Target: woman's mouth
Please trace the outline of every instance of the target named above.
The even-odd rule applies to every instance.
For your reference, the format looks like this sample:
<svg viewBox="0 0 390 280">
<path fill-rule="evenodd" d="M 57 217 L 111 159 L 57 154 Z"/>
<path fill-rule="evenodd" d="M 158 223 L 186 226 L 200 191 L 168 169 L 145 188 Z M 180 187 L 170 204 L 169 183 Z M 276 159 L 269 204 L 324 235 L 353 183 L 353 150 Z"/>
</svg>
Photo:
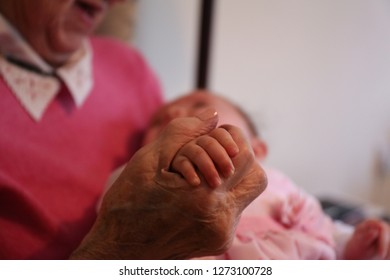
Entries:
<svg viewBox="0 0 390 280">
<path fill-rule="evenodd" d="M 97 0 L 77 0 L 76 3 L 77 7 L 82 11 L 89 17 L 92 19 L 96 18 L 99 15 L 106 9 L 108 5 L 106 1 Z"/>
<path fill-rule="evenodd" d="M 99 0 L 98 1 L 94 0 L 76 0 L 75 5 L 79 12 L 80 17 L 86 28 L 91 29 L 89 28 L 94 28 L 101 16 L 107 7 L 107 2 Z"/>
</svg>

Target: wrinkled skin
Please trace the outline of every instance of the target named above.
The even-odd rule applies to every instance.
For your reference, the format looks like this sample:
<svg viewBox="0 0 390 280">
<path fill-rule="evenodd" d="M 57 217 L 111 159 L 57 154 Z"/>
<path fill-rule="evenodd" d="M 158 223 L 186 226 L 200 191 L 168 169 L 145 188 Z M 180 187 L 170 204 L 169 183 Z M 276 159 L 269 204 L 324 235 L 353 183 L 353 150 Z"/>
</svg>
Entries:
<svg viewBox="0 0 390 280">
<path fill-rule="evenodd" d="M 170 171 L 169 166 L 176 153 L 187 143 L 200 136 L 214 131 L 219 118 L 209 110 L 200 116 L 175 119 L 166 128 L 158 139 L 139 150 L 130 161 L 123 172 L 105 196 L 95 225 L 72 256 L 75 259 L 183 259 L 220 254 L 229 248 L 242 210 L 265 189 L 267 181 L 264 172 L 254 159 L 253 151 L 240 130 L 235 127 L 226 125 L 222 127 L 231 134 L 239 149 L 238 153 L 232 160 L 236 171 L 217 188 L 208 186 L 204 179 L 199 186 L 192 186 L 178 174 Z"/>
</svg>

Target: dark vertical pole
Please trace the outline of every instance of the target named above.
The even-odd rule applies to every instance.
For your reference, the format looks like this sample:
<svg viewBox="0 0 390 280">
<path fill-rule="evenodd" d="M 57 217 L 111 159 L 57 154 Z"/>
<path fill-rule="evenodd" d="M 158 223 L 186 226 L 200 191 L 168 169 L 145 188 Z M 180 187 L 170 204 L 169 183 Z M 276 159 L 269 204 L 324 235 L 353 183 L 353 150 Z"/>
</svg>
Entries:
<svg viewBox="0 0 390 280">
<path fill-rule="evenodd" d="M 201 5 L 201 9 L 199 29 L 198 55 L 197 60 L 197 69 L 196 88 L 201 89 L 206 89 L 208 86 L 209 62 L 210 58 L 211 44 L 212 34 L 213 12 L 214 4 L 215 0 L 202 0 Z"/>
</svg>

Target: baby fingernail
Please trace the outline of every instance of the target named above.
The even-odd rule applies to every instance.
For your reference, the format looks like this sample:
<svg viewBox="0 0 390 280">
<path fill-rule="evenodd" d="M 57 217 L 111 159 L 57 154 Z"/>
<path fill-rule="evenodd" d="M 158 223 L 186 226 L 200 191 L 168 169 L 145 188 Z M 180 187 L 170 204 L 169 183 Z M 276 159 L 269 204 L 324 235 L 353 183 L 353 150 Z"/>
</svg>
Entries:
<svg viewBox="0 0 390 280">
<path fill-rule="evenodd" d="M 199 177 L 195 176 L 197 177 L 193 177 L 191 181 L 191 184 L 194 186 L 198 186 L 200 184 L 200 180 Z"/>
<path fill-rule="evenodd" d="M 212 108 L 208 108 L 205 110 L 197 116 L 200 120 L 205 121 L 206 121 L 215 117 L 217 114 L 216 110 Z"/>
<path fill-rule="evenodd" d="M 225 172 L 224 174 L 226 178 L 227 178 L 233 175 L 235 171 L 235 170 L 234 166 L 230 166 Z"/>
<path fill-rule="evenodd" d="M 219 187 L 220 186 L 222 182 L 219 176 L 218 176 L 214 178 L 213 182 L 213 186 L 215 187 Z"/>
</svg>

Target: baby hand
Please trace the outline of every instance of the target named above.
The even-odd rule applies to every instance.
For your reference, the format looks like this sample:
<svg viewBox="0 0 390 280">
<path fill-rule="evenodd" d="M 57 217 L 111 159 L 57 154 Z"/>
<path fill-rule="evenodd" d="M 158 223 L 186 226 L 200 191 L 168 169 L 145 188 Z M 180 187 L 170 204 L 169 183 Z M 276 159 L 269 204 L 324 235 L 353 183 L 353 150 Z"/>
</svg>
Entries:
<svg viewBox="0 0 390 280">
<path fill-rule="evenodd" d="M 233 174 L 234 174 L 234 167 L 231 158 L 237 155 L 239 151 L 238 147 L 229 132 L 225 129 L 220 127 L 215 129 L 208 134 L 199 137 L 184 145 L 176 154 L 171 164 L 172 171 L 179 173 L 184 177 L 189 184 L 196 186 L 200 184 L 201 180 L 197 172 L 198 170 L 201 176 L 203 176 L 208 184 L 213 187 L 218 187 L 222 182 L 219 174 L 222 174 L 226 178 Z"/>
<path fill-rule="evenodd" d="M 382 221 L 373 219 L 368 220 L 364 221 L 356 226 L 354 233 L 351 238 L 348 242 L 345 249 L 345 259 L 390 259 L 390 225 Z"/>
</svg>

